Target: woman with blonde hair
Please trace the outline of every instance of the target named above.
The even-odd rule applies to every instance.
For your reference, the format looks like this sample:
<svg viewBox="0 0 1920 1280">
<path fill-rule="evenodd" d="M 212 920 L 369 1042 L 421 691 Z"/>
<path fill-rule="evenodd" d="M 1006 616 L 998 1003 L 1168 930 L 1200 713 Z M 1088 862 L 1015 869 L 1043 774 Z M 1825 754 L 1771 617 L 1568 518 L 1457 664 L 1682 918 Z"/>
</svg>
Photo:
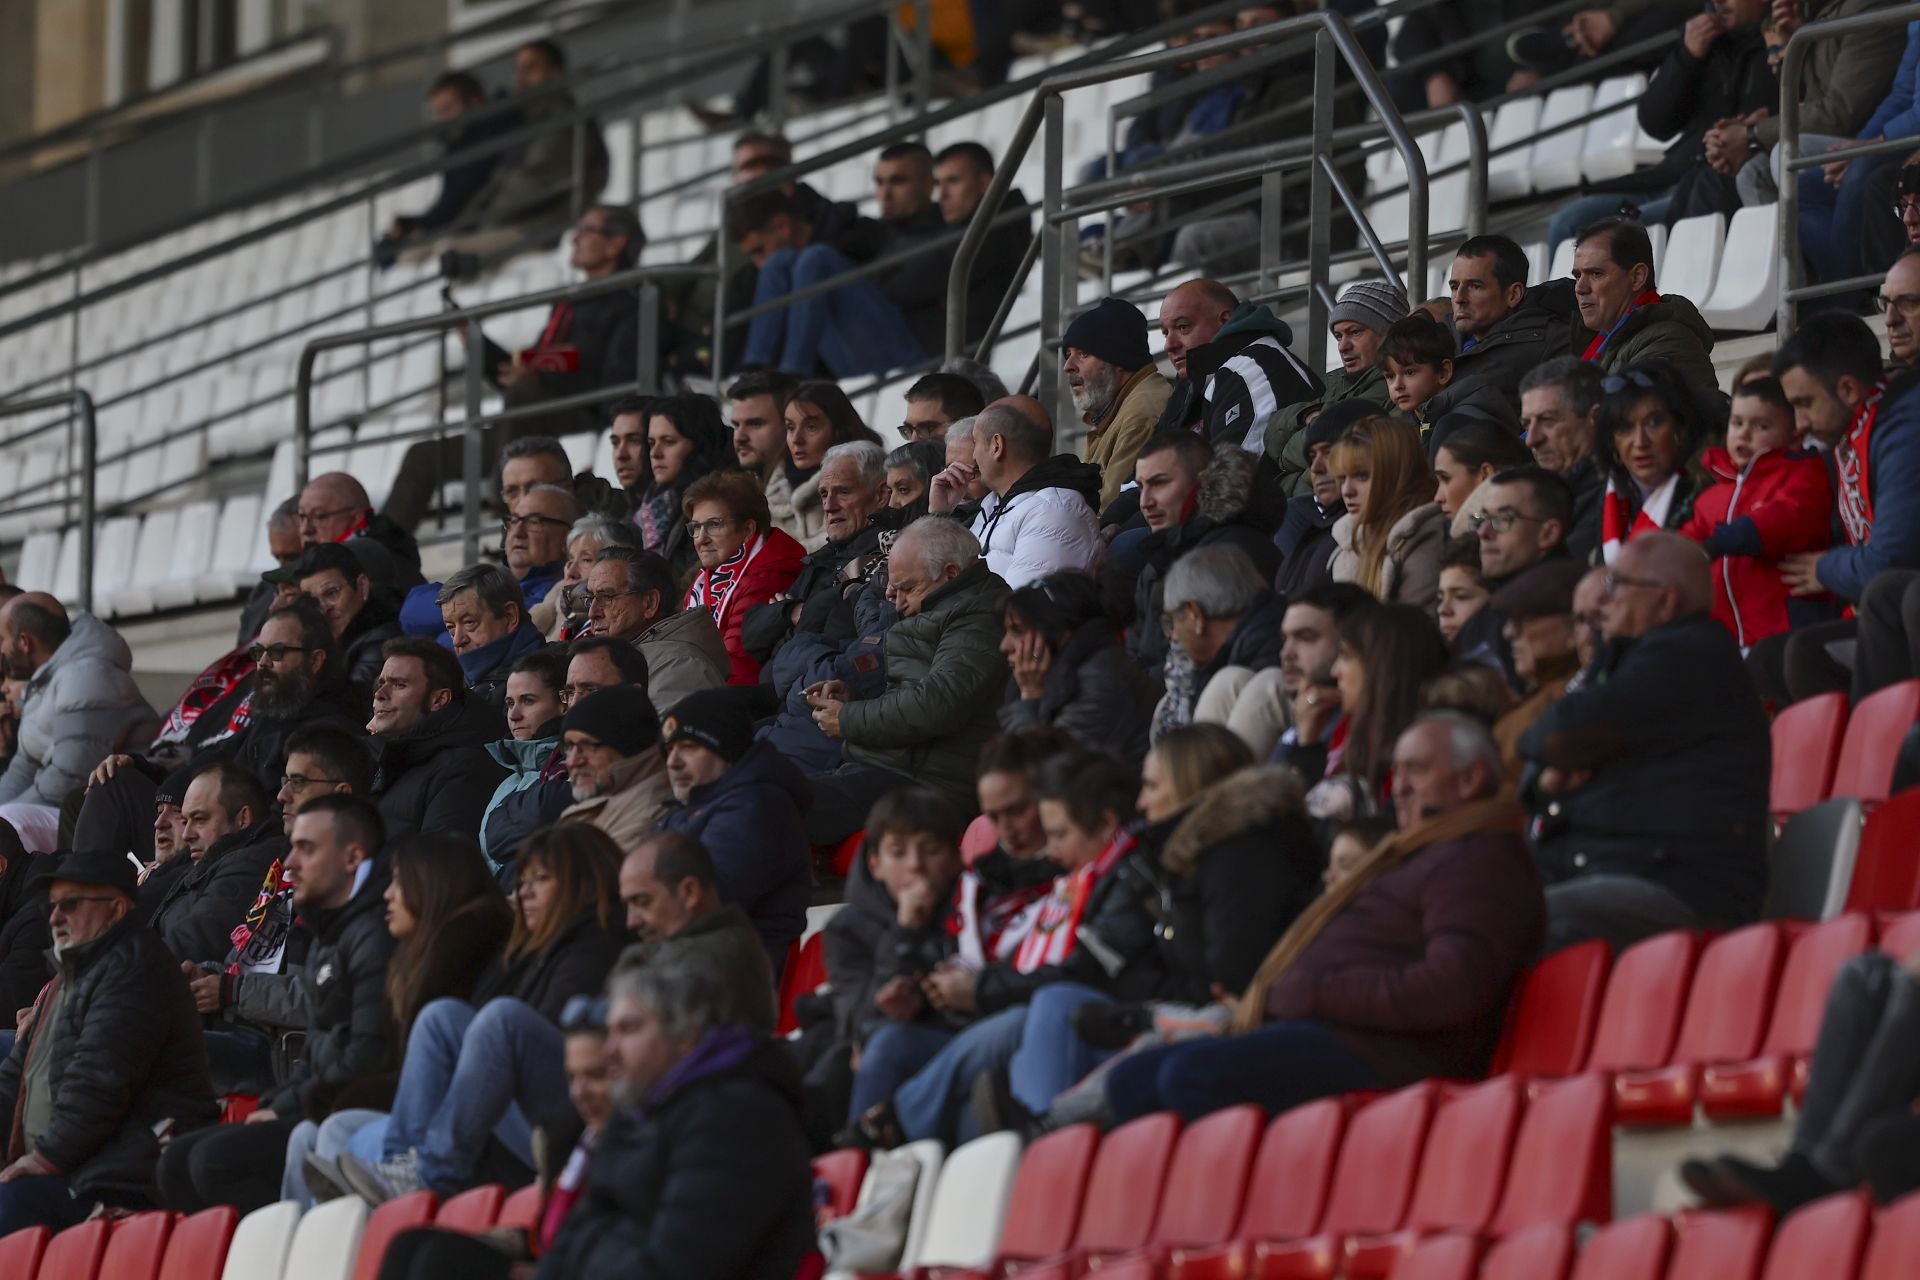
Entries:
<svg viewBox="0 0 1920 1280">
<path fill-rule="evenodd" d="M 1435 499 L 1436 483 L 1415 424 L 1380 415 L 1362 420 L 1347 430 L 1330 454 L 1329 468 L 1340 481 L 1342 499 L 1347 511 L 1334 526 L 1335 549 L 1330 566 L 1333 580 L 1359 584 L 1384 602 L 1430 606 L 1437 593 L 1441 558 L 1448 532 L 1448 521 Z"/>
</svg>

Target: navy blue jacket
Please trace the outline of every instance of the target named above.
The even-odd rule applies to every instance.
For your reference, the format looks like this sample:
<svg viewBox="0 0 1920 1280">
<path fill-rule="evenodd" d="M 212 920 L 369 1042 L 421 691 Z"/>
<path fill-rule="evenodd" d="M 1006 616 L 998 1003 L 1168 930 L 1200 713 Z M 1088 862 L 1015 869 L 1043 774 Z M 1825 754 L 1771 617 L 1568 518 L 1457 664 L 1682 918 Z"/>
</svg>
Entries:
<svg viewBox="0 0 1920 1280">
<path fill-rule="evenodd" d="M 1920 568 L 1920 374 L 1909 373 L 1894 381 L 1885 391 L 1869 445 L 1869 486 L 1873 502 L 1873 524 L 1868 542 L 1858 546 L 1838 545 L 1822 554 L 1817 567 L 1819 582 L 1835 595 L 1853 603 L 1859 601 L 1870 579 L 1887 568 Z"/>
</svg>

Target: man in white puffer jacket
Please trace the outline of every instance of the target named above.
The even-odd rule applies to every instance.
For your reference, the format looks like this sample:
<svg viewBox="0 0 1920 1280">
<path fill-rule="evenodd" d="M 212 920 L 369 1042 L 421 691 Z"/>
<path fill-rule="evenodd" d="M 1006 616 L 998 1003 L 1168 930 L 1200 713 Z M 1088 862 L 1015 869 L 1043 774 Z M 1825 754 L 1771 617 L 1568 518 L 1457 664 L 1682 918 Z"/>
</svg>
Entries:
<svg viewBox="0 0 1920 1280">
<path fill-rule="evenodd" d="M 1052 455 L 1053 429 L 1041 404 L 1029 397 L 1011 397 L 990 403 L 973 421 L 974 462 L 953 464 L 933 479 L 929 491 L 930 512 L 962 519 L 981 544 L 983 557 L 992 571 L 1015 590 L 1060 569 L 1093 573 L 1105 550 L 1098 528 L 1099 468 L 1067 454 Z M 989 490 L 976 509 L 962 501 L 975 477 Z"/>
<path fill-rule="evenodd" d="M 54 596 L 27 592 L 0 606 L 0 667 L 8 678 L 26 680 L 15 754 L 0 781 L 0 819 L 11 823 L 29 851 L 47 852 L 57 848 L 60 804 L 81 787 L 103 759 L 133 743 L 145 744 L 156 730 L 159 718 L 131 677 L 132 652 L 117 632 L 90 614 L 80 612 L 71 620 Z"/>
</svg>

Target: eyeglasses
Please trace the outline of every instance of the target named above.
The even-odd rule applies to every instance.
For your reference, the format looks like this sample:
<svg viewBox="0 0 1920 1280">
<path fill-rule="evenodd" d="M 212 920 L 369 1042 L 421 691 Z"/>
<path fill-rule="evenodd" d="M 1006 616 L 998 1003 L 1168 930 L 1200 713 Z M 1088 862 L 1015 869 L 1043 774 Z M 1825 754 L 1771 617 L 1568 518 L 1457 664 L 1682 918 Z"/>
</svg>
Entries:
<svg viewBox="0 0 1920 1280">
<path fill-rule="evenodd" d="M 901 423 L 897 429 L 902 439 L 909 442 L 940 440 L 943 428 L 942 424 L 935 422 L 927 422 L 917 423 L 909 421 Z"/>
<path fill-rule="evenodd" d="M 80 905 L 90 903 L 110 903 L 116 899 L 111 895 L 77 895 L 58 899 L 50 899 L 48 903 L 48 913 L 50 917 L 56 915 L 72 915 Z"/>
<path fill-rule="evenodd" d="M 333 785 L 338 783 L 341 779 L 321 777 L 310 778 L 302 775 L 294 774 L 287 774 L 280 778 L 281 789 L 299 791 L 315 785 Z"/>
<path fill-rule="evenodd" d="M 296 511 L 296 518 L 301 524 L 316 523 L 344 514 L 354 514 L 364 508 L 349 507 L 323 511 Z"/>
<path fill-rule="evenodd" d="M 1510 531 L 1519 523 L 1542 523 L 1542 519 L 1511 510 L 1504 510 L 1497 512 L 1477 512 L 1471 518 L 1471 526 L 1476 532 L 1483 527 L 1489 527 L 1496 532 L 1503 533 Z"/>
<path fill-rule="evenodd" d="M 1608 376 L 1602 379 L 1602 392 L 1607 395 L 1618 395 L 1632 386 L 1647 390 L 1656 389 L 1657 383 L 1651 375 L 1639 370 L 1630 370 L 1622 373 Z"/>
<path fill-rule="evenodd" d="M 584 223 L 578 223 L 571 229 L 574 236 L 605 236 L 610 234 L 604 225 Z"/>
<path fill-rule="evenodd" d="M 277 665 L 284 660 L 288 653 L 306 653 L 311 651 L 308 647 L 285 644 L 262 645 L 257 643 L 247 649 L 247 657 L 257 665 L 264 661 Z"/>
<path fill-rule="evenodd" d="M 1920 312 L 1920 295 L 1908 294 L 1893 296 L 1878 293 L 1872 301 L 1879 312 L 1886 313 L 1896 310 L 1904 314 L 1911 315 Z"/>
<path fill-rule="evenodd" d="M 510 515 L 503 517 L 501 522 L 502 528 L 508 532 L 512 532 L 524 525 L 531 531 L 536 531 L 547 526 L 570 527 L 569 521 L 537 514 L 518 515 Z"/>
<path fill-rule="evenodd" d="M 641 595 L 641 592 L 630 590 L 604 590 L 596 592 L 588 592 L 587 597 L 591 606 L 598 606 L 604 609 L 610 607 L 618 598 Z"/>
<path fill-rule="evenodd" d="M 686 527 L 691 535 L 696 538 L 704 536 L 715 536 L 735 522 L 730 518 L 715 518 L 704 521 L 689 522 Z"/>
<path fill-rule="evenodd" d="M 1903 220 L 1910 213 L 1920 212 L 1920 199 L 1912 199 L 1910 200 L 1897 200 L 1893 206 L 1893 211 L 1896 217 Z"/>
<path fill-rule="evenodd" d="M 1650 579 L 1634 577 L 1610 571 L 1604 576 L 1603 583 L 1605 591 L 1610 595 L 1622 587 L 1637 587 L 1653 589 L 1661 589 L 1666 585 Z"/>
</svg>

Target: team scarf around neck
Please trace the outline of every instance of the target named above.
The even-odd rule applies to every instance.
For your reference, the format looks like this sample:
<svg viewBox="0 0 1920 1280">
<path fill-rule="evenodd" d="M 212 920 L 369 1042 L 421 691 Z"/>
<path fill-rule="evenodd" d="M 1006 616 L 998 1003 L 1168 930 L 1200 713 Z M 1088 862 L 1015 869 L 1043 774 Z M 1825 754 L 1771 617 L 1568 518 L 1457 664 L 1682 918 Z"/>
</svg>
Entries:
<svg viewBox="0 0 1920 1280">
<path fill-rule="evenodd" d="M 1634 312 L 1642 307 L 1654 304 L 1661 300 L 1661 296 L 1656 290 L 1649 288 L 1631 300 L 1622 315 L 1605 334 L 1598 334 L 1592 339 L 1582 355 L 1582 360 L 1590 363 L 1598 361 L 1604 353 L 1613 336 L 1625 325 Z"/>
<path fill-rule="evenodd" d="M 1022 974 L 1063 963 L 1075 950 L 1078 932 L 1091 895 L 1098 882 L 1134 850 L 1138 841 L 1133 833 L 1122 826 L 1093 861 L 1055 879 L 1052 890 L 1042 903 L 1032 930 L 1022 942 L 1014 960 L 1014 969 Z"/>
<path fill-rule="evenodd" d="M 1681 473 L 1677 471 L 1661 485 L 1650 493 L 1637 509 L 1619 489 L 1614 478 L 1609 475 L 1604 496 L 1602 515 L 1602 550 L 1604 563 L 1613 564 L 1623 544 L 1640 534 L 1665 528 L 1677 494 Z"/>
<path fill-rule="evenodd" d="M 1849 543 L 1856 546 L 1866 544 L 1870 539 L 1873 521 L 1873 502 L 1869 476 L 1871 439 L 1886 382 L 1883 378 L 1875 386 L 1858 410 L 1834 453 L 1838 481 L 1836 503 Z"/>
<path fill-rule="evenodd" d="M 711 571 L 703 570 L 691 590 L 689 604 L 698 603 L 706 608 L 716 625 L 720 623 L 728 603 L 748 563 L 764 544 L 765 538 L 757 536 Z"/>
</svg>

